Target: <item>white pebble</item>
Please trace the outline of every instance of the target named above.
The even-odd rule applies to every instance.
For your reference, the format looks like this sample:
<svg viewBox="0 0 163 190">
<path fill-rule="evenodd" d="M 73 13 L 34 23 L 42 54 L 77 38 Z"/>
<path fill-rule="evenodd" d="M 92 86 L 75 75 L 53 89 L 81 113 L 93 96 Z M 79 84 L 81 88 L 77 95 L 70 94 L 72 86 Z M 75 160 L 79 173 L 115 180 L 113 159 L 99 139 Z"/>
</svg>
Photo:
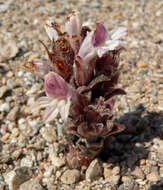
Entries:
<svg viewBox="0 0 163 190">
<path fill-rule="evenodd" d="M 24 73 L 23 71 L 19 71 L 18 73 L 18 77 L 22 77 Z"/>
<path fill-rule="evenodd" d="M 10 107 L 8 103 L 2 103 L 4 104 L 0 105 L 0 111 L 2 112 L 3 111 L 8 112 L 10 109 Z"/>
<path fill-rule="evenodd" d="M 23 158 L 20 163 L 20 166 L 23 167 L 32 167 L 33 165 L 33 161 L 29 159 L 25 158 Z"/>
</svg>

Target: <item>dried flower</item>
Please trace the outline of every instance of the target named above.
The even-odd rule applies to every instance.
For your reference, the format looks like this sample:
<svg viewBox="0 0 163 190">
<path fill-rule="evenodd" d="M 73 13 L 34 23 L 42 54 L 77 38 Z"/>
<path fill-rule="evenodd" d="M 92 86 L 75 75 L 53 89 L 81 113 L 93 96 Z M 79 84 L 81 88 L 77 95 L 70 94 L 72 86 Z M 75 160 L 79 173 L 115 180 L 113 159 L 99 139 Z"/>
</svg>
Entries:
<svg viewBox="0 0 163 190">
<path fill-rule="evenodd" d="M 119 61 L 119 54 L 123 48 L 121 39 L 126 35 L 127 29 L 123 27 L 108 32 L 101 23 L 97 23 L 95 30 L 91 31 L 89 27 L 83 26 L 78 12 L 73 11 L 71 15 L 67 17 L 66 27 L 66 32 L 61 32 L 59 25 L 55 22 L 51 21 L 47 21 L 45 25 L 45 29 L 52 43 L 52 48 L 51 52 L 42 42 L 49 56 L 49 61 L 44 61 L 36 60 L 26 63 L 25 67 L 43 78 L 44 82 L 44 91 L 38 95 L 36 99 L 38 102 L 40 107 L 46 108 L 46 113 L 44 119 L 45 122 L 53 121 L 59 113 L 64 122 L 64 128 L 68 142 L 68 152 L 67 156 L 70 167 L 80 167 L 80 164 L 87 163 L 99 153 L 106 137 L 113 134 L 124 130 L 124 126 L 112 122 L 113 115 L 112 112 L 115 100 L 113 96 L 126 94 L 124 90 L 116 87 L 119 75 L 118 67 Z"/>
</svg>

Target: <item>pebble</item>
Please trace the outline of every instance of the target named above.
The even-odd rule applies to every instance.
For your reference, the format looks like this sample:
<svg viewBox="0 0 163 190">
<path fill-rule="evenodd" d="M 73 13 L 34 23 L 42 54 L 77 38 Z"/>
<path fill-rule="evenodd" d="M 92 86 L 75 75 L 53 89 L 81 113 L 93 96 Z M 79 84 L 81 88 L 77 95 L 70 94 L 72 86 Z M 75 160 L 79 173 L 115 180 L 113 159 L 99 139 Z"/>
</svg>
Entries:
<svg viewBox="0 0 163 190">
<path fill-rule="evenodd" d="M 146 177 L 145 176 L 143 172 L 140 168 L 141 167 L 136 166 L 135 169 L 130 173 L 135 176 L 139 179 L 143 179 L 142 180 Z"/>
<path fill-rule="evenodd" d="M 32 137 L 39 132 L 39 130 L 42 125 L 41 120 L 40 122 L 40 118 L 35 119 L 27 118 L 27 122 L 29 126 L 30 132 L 30 136 L 32 136 Z"/>
<path fill-rule="evenodd" d="M 73 184 L 78 182 L 80 178 L 80 173 L 77 169 L 73 169 L 71 170 L 69 169 L 67 170 L 63 173 L 61 177 L 61 181 L 66 184 Z"/>
<path fill-rule="evenodd" d="M 140 61 L 135 65 L 139 68 L 144 68 L 148 67 L 148 64 L 141 61 Z"/>
<path fill-rule="evenodd" d="M 20 164 L 21 167 L 27 167 L 31 168 L 33 166 L 33 162 L 32 159 L 30 159 L 25 157 L 21 159 Z"/>
<path fill-rule="evenodd" d="M 14 0 L 7 0 L 9 1 L 2 2 L 0 5 L 0 12 L 4 12 L 8 10 L 10 3 Z"/>
<path fill-rule="evenodd" d="M 9 79 L 10 78 L 13 77 L 14 73 L 12 71 L 8 71 L 6 75 Z"/>
<path fill-rule="evenodd" d="M 101 4 L 99 1 L 92 1 L 90 4 L 89 2 L 89 6 L 92 8 L 100 8 Z"/>
<path fill-rule="evenodd" d="M 6 60 L 8 60 L 14 57 L 15 57 L 19 50 L 15 41 L 10 39 L 6 39 L 6 38 L 2 40 L 1 39 L 0 47 L 1 51 L 0 52 L 0 62 L 2 62 Z"/>
<path fill-rule="evenodd" d="M 51 156 L 50 154 L 50 158 L 51 160 L 53 165 L 58 168 L 62 167 L 66 164 L 66 160 L 65 157 L 60 157 L 62 158 L 55 156 L 53 153 Z"/>
<path fill-rule="evenodd" d="M 0 111 L 2 112 L 3 111 L 8 112 L 10 109 L 10 105 L 8 103 L 4 103 L 0 105 Z"/>
<path fill-rule="evenodd" d="M 120 170 L 119 166 L 115 166 L 113 169 L 111 168 L 104 167 L 104 177 L 106 181 L 115 185 L 118 184 L 118 183 L 120 179 L 120 174 L 119 176 Z"/>
<path fill-rule="evenodd" d="M 92 161 L 86 171 L 86 173 L 85 177 L 87 181 L 91 181 L 98 177 L 101 177 L 103 173 L 103 169 L 98 159 L 96 159 Z"/>
<path fill-rule="evenodd" d="M 41 84 L 36 83 L 36 84 L 32 86 L 30 90 L 27 91 L 26 95 L 29 96 L 33 94 L 38 92 L 40 90 L 41 86 Z"/>
<path fill-rule="evenodd" d="M 3 73 L 9 71 L 10 68 L 8 64 L 6 63 L 0 63 L 0 73 Z"/>
<path fill-rule="evenodd" d="M 146 178 L 148 178 L 146 179 L 152 182 L 157 182 L 161 179 L 160 178 L 157 167 L 153 167 L 151 170 L 151 173 L 147 174 Z"/>
<path fill-rule="evenodd" d="M 123 176 L 122 179 L 123 184 L 119 187 L 119 190 L 133 190 L 135 186 L 135 182 L 134 181 L 131 177 L 125 176 Z"/>
<path fill-rule="evenodd" d="M 159 173 L 161 178 L 163 178 L 163 166 L 160 166 Z"/>
<path fill-rule="evenodd" d="M 13 128 L 12 130 L 12 134 L 10 136 L 11 139 L 17 137 L 19 134 L 19 129 L 17 128 Z"/>
<path fill-rule="evenodd" d="M 32 179 L 30 180 L 29 180 L 24 183 L 20 185 L 19 190 L 43 190 L 43 188 L 40 183 L 38 179 Z"/>
<path fill-rule="evenodd" d="M 55 172 L 55 168 L 53 166 L 49 166 L 51 167 L 46 168 L 46 170 L 43 175 L 45 176 L 43 177 L 49 178 L 52 174 L 54 170 Z"/>
<path fill-rule="evenodd" d="M 45 127 L 42 127 L 40 131 L 40 132 L 42 136 L 47 142 L 51 143 L 55 142 L 57 138 L 56 131 L 54 127 L 55 126 L 49 126 Z"/>
<path fill-rule="evenodd" d="M 17 80 L 16 82 L 14 78 L 9 78 L 7 81 L 7 86 L 11 89 L 12 89 L 17 86 L 18 82 L 17 84 Z"/>
<path fill-rule="evenodd" d="M 7 86 L 4 86 L 0 87 L 0 98 L 2 98 L 9 89 Z"/>
<path fill-rule="evenodd" d="M 19 111 L 19 105 L 15 105 L 14 108 L 12 108 L 7 116 L 7 119 L 11 121 L 15 121 L 16 118 Z"/>
<path fill-rule="evenodd" d="M 23 183 L 28 180 L 32 177 L 32 173 L 31 169 L 30 169 L 26 167 L 20 167 L 22 168 L 17 168 L 17 169 L 10 172 L 6 174 L 5 175 L 4 177 L 6 182 L 9 186 L 9 189 L 12 190 L 18 190 L 19 186 Z"/>
</svg>

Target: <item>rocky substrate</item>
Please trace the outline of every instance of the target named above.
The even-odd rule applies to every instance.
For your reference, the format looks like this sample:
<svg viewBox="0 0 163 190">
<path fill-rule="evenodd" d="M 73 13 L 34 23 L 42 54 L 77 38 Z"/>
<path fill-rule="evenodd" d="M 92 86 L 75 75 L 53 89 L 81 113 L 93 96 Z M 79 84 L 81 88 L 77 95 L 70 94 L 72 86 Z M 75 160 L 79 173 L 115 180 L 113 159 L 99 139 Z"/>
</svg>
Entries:
<svg viewBox="0 0 163 190">
<path fill-rule="evenodd" d="M 140 1 L 134 0 L 121 1 L 99 0 L 94 1 L 88 0 L 78 0 L 80 1 L 66 0 L 62 1 L 56 0 L 50 0 L 46 1 L 34 0 L 27 1 L 19 0 L 8 0 L 0 3 L 0 105 L 0 190 L 4 190 L 8 189 L 13 190 L 69 190 L 73 189 L 78 190 L 82 189 L 87 190 L 159 190 L 163 189 L 163 85 L 163 65 L 161 64 L 163 47 L 161 30 L 162 22 L 161 9 L 162 1 L 156 0 L 144 0 Z M 108 30 L 123 25 L 128 28 L 128 35 L 125 40 L 126 51 L 122 53 L 120 67 L 121 71 L 121 76 L 119 82 L 120 86 L 126 90 L 127 96 L 119 96 L 114 109 L 116 122 L 123 123 L 126 127 L 125 131 L 107 139 L 103 150 L 97 158 L 93 160 L 88 168 L 81 167 L 81 170 L 73 169 L 67 167 L 62 138 L 57 130 L 57 126 L 63 124 L 60 120 L 51 125 L 42 123 L 43 110 L 32 114 L 29 106 L 33 100 L 33 96 L 43 88 L 42 81 L 22 68 L 24 61 L 36 58 L 46 58 L 46 54 L 44 49 L 41 45 L 38 40 L 42 40 L 49 45 L 49 40 L 43 28 L 46 19 L 50 17 L 63 24 L 66 16 L 74 9 L 79 9 L 83 18 L 89 26 L 94 27 L 94 22 L 98 21 L 102 21 Z"/>
</svg>

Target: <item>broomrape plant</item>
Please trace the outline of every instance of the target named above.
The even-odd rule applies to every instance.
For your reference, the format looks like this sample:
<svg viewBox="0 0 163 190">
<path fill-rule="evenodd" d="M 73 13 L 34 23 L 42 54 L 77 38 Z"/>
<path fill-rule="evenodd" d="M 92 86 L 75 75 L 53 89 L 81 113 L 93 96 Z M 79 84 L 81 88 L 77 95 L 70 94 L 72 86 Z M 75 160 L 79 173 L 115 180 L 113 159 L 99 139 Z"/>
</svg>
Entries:
<svg viewBox="0 0 163 190">
<path fill-rule="evenodd" d="M 78 12 L 73 11 L 71 15 L 67 17 L 66 26 L 66 32 L 62 32 L 58 23 L 48 20 L 45 25 L 45 29 L 51 41 L 52 47 L 51 51 L 41 42 L 45 48 L 48 54 L 49 60 L 33 60 L 25 63 L 25 67 L 43 79 L 44 83 L 44 91 L 39 94 L 36 98 L 39 108 L 46 108 L 46 112 L 44 118 L 44 122 L 52 122 L 59 114 L 64 122 L 63 129 L 67 142 L 67 153 L 66 157 L 70 167 L 75 168 L 79 167 L 82 165 L 88 165 L 91 160 L 101 151 L 105 138 L 120 131 L 124 130 L 124 126 L 112 122 L 113 115 L 112 111 L 115 101 L 113 96 L 126 94 L 124 90 L 116 87 L 118 81 L 119 73 L 118 68 L 120 51 L 124 49 L 122 45 L 122 39 L 126 34 L 128 30 L 124 27 L 120 27 L 109 32 L 105 28 L 101 23 L 96 23 L 96 29 L 91 31 L 90 27 L 83 26 Z"/>
</svg>

